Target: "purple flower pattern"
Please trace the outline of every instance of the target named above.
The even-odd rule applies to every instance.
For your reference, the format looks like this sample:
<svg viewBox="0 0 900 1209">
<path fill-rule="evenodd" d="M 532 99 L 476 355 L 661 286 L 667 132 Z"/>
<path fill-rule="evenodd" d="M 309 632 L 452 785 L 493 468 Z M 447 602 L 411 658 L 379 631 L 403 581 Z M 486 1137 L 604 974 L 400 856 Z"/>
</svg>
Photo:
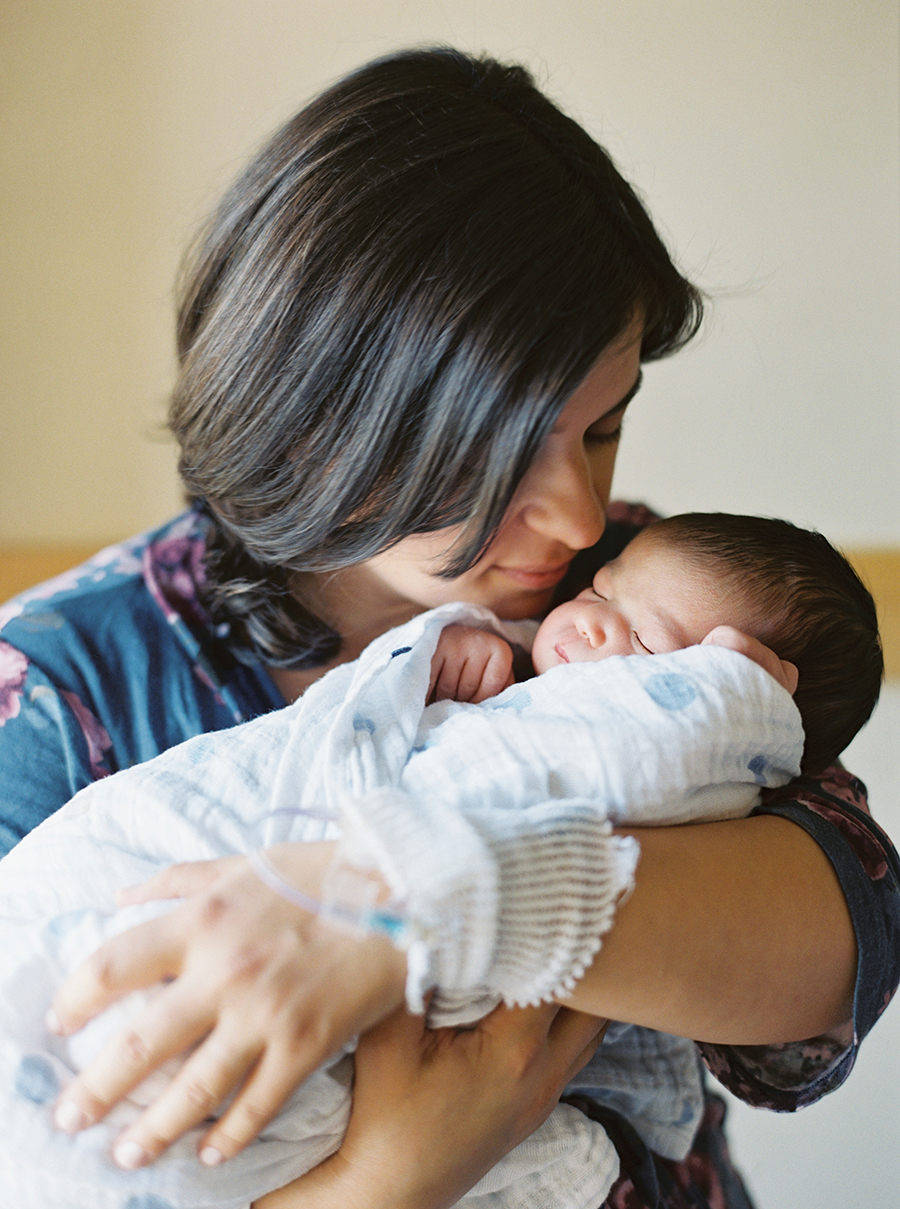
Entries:
<svg viewBox="0 0 900 1209">
<path fill-rule="evenodd" d="M 104 753 L 112 748 L 112 742 L 108 733 L 99 721 L 75 693 L 63 691 L 62 695 L 74 714 L 83 732 L 88 748 L 90 766 L 92 777 L 96 780 L 109 775 L 110 770 L 104 763 Z"/>
<path fill-rule="evenodd" d="M 198 589 L 205 580 L 204 556 L 205 544 L 197 531 L 197 517 L 193 514 L 186 514 L 167 529 L 165 537 L 149 543 L 143 553 L 142 566 L 143 576 L 151 594 L 170 623 L 188 617 L 196 625 L 208 628 L 210 621 L 198 600 Z"/>
<path fill-rule="evenodd" d="M 0 726 L 18 716 L 23 687 L 27 676 L 28 662 L 26 656 L 4 641 L 0 640 Z"/>
</svg>

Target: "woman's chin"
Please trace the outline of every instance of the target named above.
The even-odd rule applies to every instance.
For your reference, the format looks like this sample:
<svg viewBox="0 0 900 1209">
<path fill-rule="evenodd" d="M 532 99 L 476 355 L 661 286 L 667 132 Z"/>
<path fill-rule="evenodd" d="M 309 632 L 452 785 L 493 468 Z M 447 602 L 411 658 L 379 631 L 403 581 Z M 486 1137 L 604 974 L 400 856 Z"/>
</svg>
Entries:
<svg viewBox="0 0 900 1209">
<path fill-rule="evenodd" d="M 502 620 L 515 621 L 530 619 L 540 619 L 549 609 L 553 596 L 553 589 L 538 591 L 511 593 L 494 603 L 488 603 L 488 607 Z"/>
</svg>

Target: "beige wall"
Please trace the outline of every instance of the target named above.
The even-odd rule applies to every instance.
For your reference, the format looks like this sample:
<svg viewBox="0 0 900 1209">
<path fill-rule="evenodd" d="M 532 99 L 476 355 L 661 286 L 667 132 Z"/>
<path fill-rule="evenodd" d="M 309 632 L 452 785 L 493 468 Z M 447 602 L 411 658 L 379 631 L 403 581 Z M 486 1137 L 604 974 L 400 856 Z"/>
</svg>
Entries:
<svg viewBox="0 0 900 1209">
<path fill-rule="evenodd" d="M 0 542 L 96 542 L 151 524 L 178 507 L 172 453 L 158 435 L 171 378 L 171 285 L 182 246 L 217 192 L 260 138 L 308 95 L 343 70 L 394 45 L 444 40 L 525 60 L 611 149 L 648 198 L 683 263 L 717 299 L 708 335 L 694 350 L 650 371 L 623 450 L 618 489 L 669 510 L 695 506 L 778 512 L 857 546 L 900 543 L 900 353 L 898 349 L 898 210 L 897 5 L 886 0 L 738 3 L 734 0 L 572 0 L 556 5 L 537 0 L 423 0 L 414 7 L 400 0 L 83 0 L 6 0 L 0 82 L 4 97 L 0 175 L 3 203 Z"/>
</svg>

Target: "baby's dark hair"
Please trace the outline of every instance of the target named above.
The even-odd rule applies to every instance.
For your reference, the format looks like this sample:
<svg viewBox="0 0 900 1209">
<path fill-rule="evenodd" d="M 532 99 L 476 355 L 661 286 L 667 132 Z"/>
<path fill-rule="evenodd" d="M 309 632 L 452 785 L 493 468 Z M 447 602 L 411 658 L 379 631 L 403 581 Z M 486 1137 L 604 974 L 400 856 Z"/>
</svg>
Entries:
<svg viewBox="0 0 900 1209">
<path fill-rule="evenodd" d="M 818 532 L 801 529 L 780 519 L 713 513 L 674 516 L 653 526 L 653 533 L 672 538 L 689 558 L 696 554 L 698 565 L 709 570 L 710 559 L 744 597 L 753 615 L 753 636 L 798 667 L 799 683 L 794 697 L 803 721 L 805 736 L 801 770 L 815 774 L 833 763 L 869 718 L 878 699 L 883 675 L 883 656 L 874 601 L 850 563 Z"/>
</svg>

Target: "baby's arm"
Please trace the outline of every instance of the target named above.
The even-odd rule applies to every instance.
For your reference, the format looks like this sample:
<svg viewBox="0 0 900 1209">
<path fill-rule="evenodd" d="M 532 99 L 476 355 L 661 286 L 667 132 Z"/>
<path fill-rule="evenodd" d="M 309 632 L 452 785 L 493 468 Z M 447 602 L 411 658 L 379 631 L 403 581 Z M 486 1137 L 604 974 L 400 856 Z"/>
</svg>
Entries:
<svg viewBox="0 0 900 1209">
<path fill-rule="evenodd" d="M 779 659 L 775 652 L 753 637 L 733 627 L 723 625 L 715 628 L 703 639 L 701 645 L 717 645 L 733 650 L 746 656 L 758 664 L 792 695 L 796 690 L 799 678 L 796 666 L 792 663 Z"/>
<path fill-rule="evenodd" d="M 428 703 L 444 700 L 478 703 L 496 695 L 514 683 L 513 666 L 513 649 L 507 641 L 491 631 L 463 624 L 454 624 L 443 628 L 432 661 Z"/>
</svg>

